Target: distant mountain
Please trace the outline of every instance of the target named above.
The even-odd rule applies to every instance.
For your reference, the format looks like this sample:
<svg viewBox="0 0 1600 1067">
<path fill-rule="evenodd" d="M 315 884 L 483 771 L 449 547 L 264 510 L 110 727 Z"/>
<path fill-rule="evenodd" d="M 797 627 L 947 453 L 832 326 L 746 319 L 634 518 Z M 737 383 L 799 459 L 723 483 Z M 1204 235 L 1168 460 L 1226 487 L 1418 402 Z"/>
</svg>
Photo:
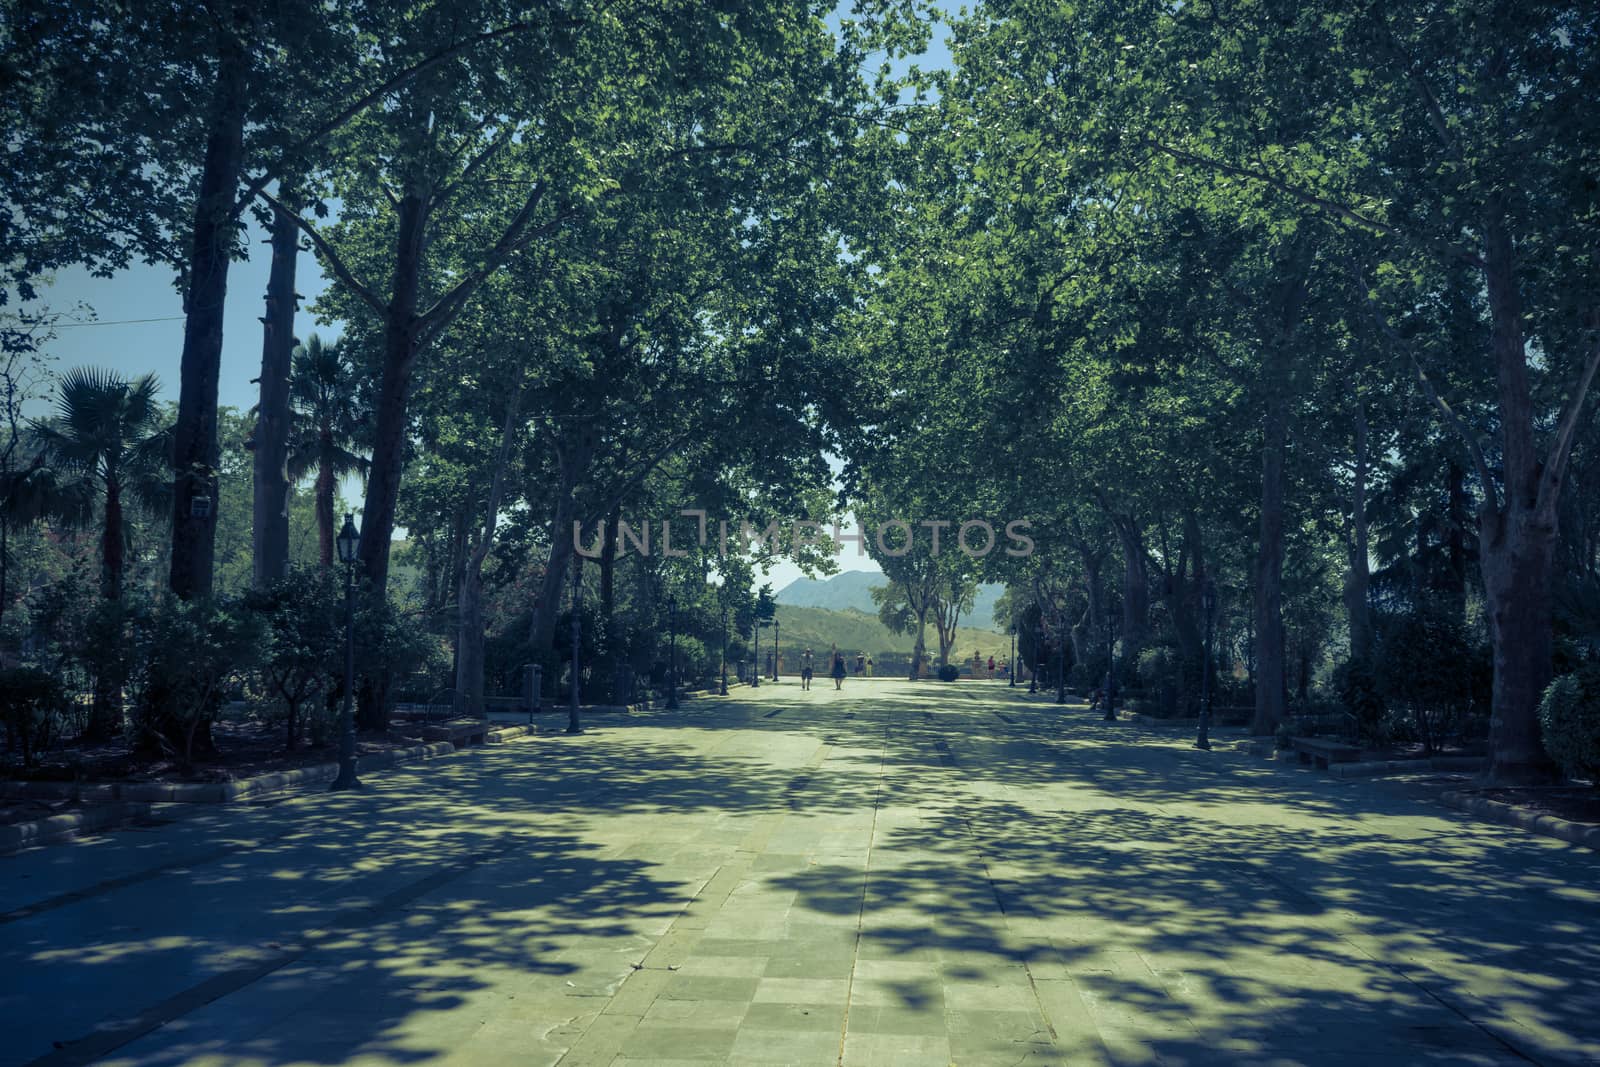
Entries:
<svg viewBox="0 0 1600 1067">
<path fill-rule="evenodd" d="M 875 616 L 877 610 L 871 596 L 871 587 L 885 585 L 888 580 L 883 574 L 875 572 L 845 571 L 825 579 L 799 578 L 778 592 L 775 597 L 779 605 L 822 608 L 833 611 L 855 611 Z M 994 606 L 1004 591 L 1004 586 L 997 584 L 979 585 L 973 610 L 960 619 L 961 624 L 977 629 L 999 631 L 993 619 Z"/>
<path fill-rule="evenodd" d="M 810 647 L 820 655 L 834 645 L 851 652 L 859 651 L 873 655 L 886 652 L 910 652 L 914 646 L 914 635 L 892 634 L 879 622 L 875 613 L 870 615 L 850 609 L 840 611 L 780 604 L 777 611 L 782 647 L 788 652 Z M 976 650 L 984 659 L 991 655 L 1003 661 L 1008 655 L 1008 638 L 988 630 L 960 626 L 951 655 L 953 660 L 968 661 Z M 926 635 L 928 655 L 937 655 L 937 633 L 930 623 Z M 763 648 L 767 647 L 771 631 L 764 631 Z"/>
</svg>

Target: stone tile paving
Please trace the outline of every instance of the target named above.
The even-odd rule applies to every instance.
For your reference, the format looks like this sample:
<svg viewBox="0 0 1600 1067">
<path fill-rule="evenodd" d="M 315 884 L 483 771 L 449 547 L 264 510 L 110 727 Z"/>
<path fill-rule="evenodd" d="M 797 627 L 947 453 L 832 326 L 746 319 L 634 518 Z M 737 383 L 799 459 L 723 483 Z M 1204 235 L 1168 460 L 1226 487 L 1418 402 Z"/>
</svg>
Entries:
<svg viewBox="0 0 1600 1067">
<path fill-rule="evenodd" d="M 783 685 L 599 726 L 585 736 L 528 739 L 375 778 L 362 796 L 314 796 L 0 858 L 0 1063 L 235 1064 L 819 1064 L 1479 1065 L 1600 1063 L 1600 954 L 1594 946 L 1600 867 L 1593 853 L 1515 831 L 1473 823 L 1395 785 L 1339 781 L 1228 752 L 1196 753 L 1180 739 L 981 683 L 851 682 L 840 692 Z"/>
</svg>

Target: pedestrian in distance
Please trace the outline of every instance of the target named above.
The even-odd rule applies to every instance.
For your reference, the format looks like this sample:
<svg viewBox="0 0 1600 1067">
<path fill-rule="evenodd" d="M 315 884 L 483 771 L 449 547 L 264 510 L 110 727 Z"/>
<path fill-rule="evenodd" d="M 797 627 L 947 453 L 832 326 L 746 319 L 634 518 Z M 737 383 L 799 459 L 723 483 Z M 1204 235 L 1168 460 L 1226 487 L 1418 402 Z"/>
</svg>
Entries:
<svg viewBox="0 0 1600 1067">
<path fill-rule="evenodd" d="M 866 661 L 866 677 L 871 678 L 873 675 L 873 661 L 871 657 L 868 657 Z"/>
<path fill-rule="evenodd" d="M 809 647 L 804 650 L 801 660 L 801 672 L 802 690 L 810 690 L 814 669 L 814 660 L 812 651 Z"/>
<path fill-rule="evenodd" d="M 835 683 L 836 690 L 842 689 L 842 683 L 846 675 L 846 670 L 844 657 L 841 653 L 835 652 L 832 667 L 832 676 Z"/>
</svg>

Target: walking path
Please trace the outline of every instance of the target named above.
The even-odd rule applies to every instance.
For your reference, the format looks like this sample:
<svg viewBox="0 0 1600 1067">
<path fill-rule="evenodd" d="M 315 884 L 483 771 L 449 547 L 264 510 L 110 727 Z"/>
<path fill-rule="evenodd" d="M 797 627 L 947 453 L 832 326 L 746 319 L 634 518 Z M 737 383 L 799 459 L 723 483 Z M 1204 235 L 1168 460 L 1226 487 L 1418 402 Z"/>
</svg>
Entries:
<svg viewBox="0 0 1600 1067">
<path fill-rule="evenodd" d="M 0 858 L 0 1062 L 156 1064 L 916 1064 L 1592 1064 L 1600 1062 L 1600 860 L 1589 850 L 1473 821 L 1382 783 L 1344 781 L 1186 742 L 984 682 L 851 681 L 842 692 L 787 683 L 601 725 L 585 736 L 526 739 L 376 776 L 361 795 L 317 795 L 232 809 Z"/>
</svg>

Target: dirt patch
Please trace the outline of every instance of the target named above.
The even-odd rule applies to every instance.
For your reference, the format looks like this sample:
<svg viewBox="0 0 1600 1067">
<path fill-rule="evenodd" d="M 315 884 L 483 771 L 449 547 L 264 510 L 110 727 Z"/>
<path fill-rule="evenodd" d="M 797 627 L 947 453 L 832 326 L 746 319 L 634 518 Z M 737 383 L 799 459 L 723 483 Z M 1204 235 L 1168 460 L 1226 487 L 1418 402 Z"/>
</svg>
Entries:
<svg viewBox="0 0 1600 1067">
<path fill-rule="evenodd" d="M 172 759 L 138 757 L 124 740 L 94 745 L 67 745 L 50 751 L 36 767 L 24 768 L 17 762 L 6 762 L 3 776 L 12 780 L 102 783 L 121 782 L 198 783 L 230 781 L 336 761 L 338 747 L 332 742 L 318 747 L 302 746 L 291 752 L 286 749 L 282 730 L 262 723 L 219 723 L 212 729 L 217 752 L 199 757 L 187 765 Z M 418 740 L 392 731 L 387 735 L 362 734 L 358 739 L 358 754 L 365 755 L 412 747 Z"/>
</svg>

